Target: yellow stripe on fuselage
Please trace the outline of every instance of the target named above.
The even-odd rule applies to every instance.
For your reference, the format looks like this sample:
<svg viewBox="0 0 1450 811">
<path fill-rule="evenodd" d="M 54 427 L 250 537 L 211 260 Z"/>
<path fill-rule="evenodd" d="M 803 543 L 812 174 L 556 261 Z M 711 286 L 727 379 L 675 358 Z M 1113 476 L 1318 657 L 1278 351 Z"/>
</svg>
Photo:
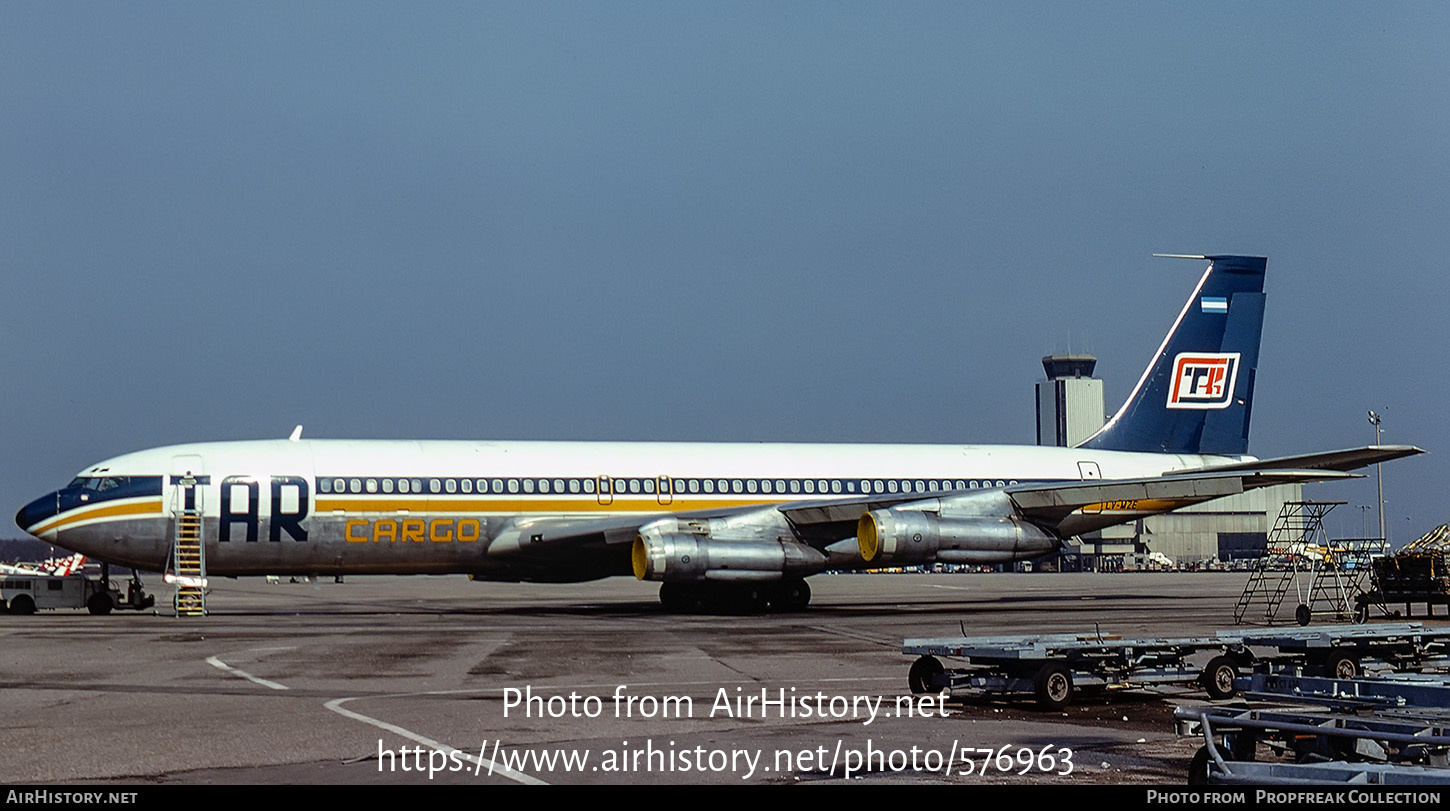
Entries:
<svg viewBox="0 0 1450 811">
<path fill-rule="evenodd" d="M 316 513 L 337 512 L 382 513 L 404 511 L 435 513 L 556 513 L 685 511 L 782 503 L 780 498 L 744 497 L 737 499 L 703 498 L 676 496 L 670 502 L 662 502 L 657 499 L 617 498 L 609 503 L 601 503 L 594 497 L 560 498 L 446 498 L 425 496 L 414 499 L 351 497 L 316 498 L 315 506 Z"/>
<path fill-rule="evenodd" d="M 160 498 L 152 498 L 140 501 L 111 502 L 90 506 L 79 507 L 56 516 L 28 530 L 29 533 L 36 536 L 81 522 L 106 518 L 129 517 L 139 517 L 162 514 L 162 502 Z"/>
</svg>

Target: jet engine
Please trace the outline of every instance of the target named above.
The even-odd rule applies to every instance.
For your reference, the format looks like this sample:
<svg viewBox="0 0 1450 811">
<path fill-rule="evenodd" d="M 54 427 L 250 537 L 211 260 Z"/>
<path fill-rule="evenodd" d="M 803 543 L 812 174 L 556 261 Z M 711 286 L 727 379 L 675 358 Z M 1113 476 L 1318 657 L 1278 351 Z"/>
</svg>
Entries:
<svg viewBox="0 0 1450 811">
<path fill-rule="evenodd" d="M 858 522 L 857 538 L 862 558 L 875 565 L 910 565 L 935 562 L 977 564 L 998 563 L 1035 557 L 1057 548 L 1059 540 L 1041 528 L 1012 516 L 944 518 L 934 513 L 920 511 L 883 509 L 866 512 Z"/>
<path fill-rule="evenodd" d="M 825 568 L 825 555 L 802 543 L 776 540 L 723 540 L 685 533 L 641 534 L 634 539 L 632 550 L 633 573 L 641 580 L 668 581 L 772 581 L 817 573 Z"/>
</svg>

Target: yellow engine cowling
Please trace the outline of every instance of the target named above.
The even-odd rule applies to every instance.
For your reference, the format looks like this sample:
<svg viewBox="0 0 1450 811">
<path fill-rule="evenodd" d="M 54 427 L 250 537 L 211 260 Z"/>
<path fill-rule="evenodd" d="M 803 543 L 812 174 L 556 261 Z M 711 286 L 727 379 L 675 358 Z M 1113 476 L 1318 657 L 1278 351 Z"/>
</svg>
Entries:
<svg viewBox="0 0 1450 811">
<path fill-rule="evenodd" d="M 865 512 L 858 522 L 857 539 L 862 558 L 875 565 L 908 565 L 937 562 L 982 564 L 1005 562 L 1035 557 L 1056 549 L 1060 540 L 1041 528 L 1012 516 L 996 517 L 943 518 L 936 514 L 922 511 L 888 509 Z"/>
</svg>

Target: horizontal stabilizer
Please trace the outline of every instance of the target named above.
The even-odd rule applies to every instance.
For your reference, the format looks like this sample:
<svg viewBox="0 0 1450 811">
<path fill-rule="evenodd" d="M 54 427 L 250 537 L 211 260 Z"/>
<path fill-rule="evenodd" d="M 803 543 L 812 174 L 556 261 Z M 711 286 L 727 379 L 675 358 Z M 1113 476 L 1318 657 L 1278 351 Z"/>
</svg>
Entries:
<svg viewBox="0 0 1450 811">
<path fill-rule="evenodd" d="M 1131 480 L 1070 482 L 1055 485 L 1010 487 L 1005 489 L 1022 517 L 1066 537 L 1103 528 L 1268 486 L 1353 478 L 1359 475 L 1340 471 L 1301 469 L 1253 469 L 1249 470 L 1199 470 Z"/>
<path fill-rule="evenodd" d="M 1373 445 L 1365 447 L 1253 461 L 1231 465 L 1211 467 L 1205 470 L 1217 471 L 1287 469 L 1347 471 L 1387 461 L 1424 453 L 1423 449 L 1408 445 Z"/>
</svg>

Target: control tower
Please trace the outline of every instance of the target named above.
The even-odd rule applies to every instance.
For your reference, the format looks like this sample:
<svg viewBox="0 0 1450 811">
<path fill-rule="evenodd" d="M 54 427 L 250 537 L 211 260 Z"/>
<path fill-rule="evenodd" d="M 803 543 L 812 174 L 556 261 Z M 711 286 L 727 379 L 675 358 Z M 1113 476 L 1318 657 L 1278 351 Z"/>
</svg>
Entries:
<svg viewBox="0 0 1450 811">
<path fill-rule="evenodd" d="M 1087 354 L 1057 354 L 1043 357 L 1042 362 L 1048 380 L 1036 384 L 1037 444 L 1071 447 L 1086 439 L 1103 426 L 1105 421 L 1103 382 L 1092 377 L 1097 360 L 1095 356 Z"/>
</svg>

